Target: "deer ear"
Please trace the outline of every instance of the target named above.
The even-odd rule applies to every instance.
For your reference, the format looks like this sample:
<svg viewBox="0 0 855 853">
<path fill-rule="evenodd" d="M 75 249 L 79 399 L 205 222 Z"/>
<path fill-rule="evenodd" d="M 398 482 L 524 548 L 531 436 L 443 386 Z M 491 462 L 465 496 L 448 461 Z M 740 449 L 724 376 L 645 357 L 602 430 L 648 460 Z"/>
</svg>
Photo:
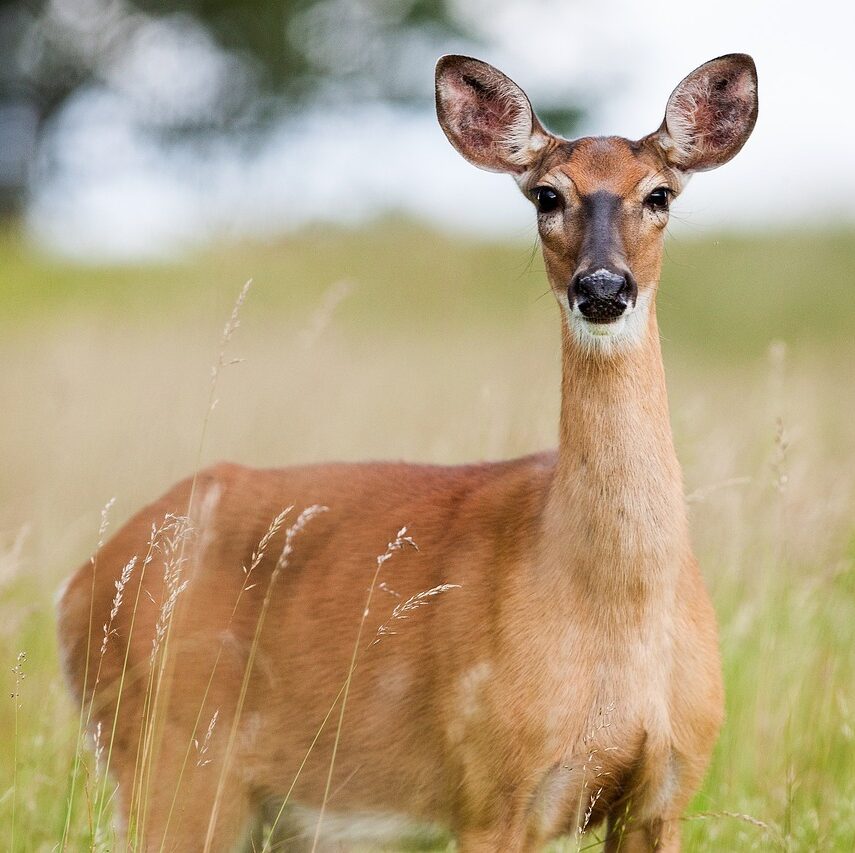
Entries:
<svg viewBox="0 0 855 853">
<path fill-rule="evenodd" d="M 534 114 L 527 96 L 512 80 L 487 63 L 465 56 L 447 55 L 438 60 L 436 71 L 436 106 L 439 123 L 452 144 L 466 160 L 485 170 L 522 174 L 535 162 L 538 153 L 548 142 L 549 136 Z"/>
<path fill-rule="evenodd" d="M 667 159 L 678 168 L 689 172 L 709 170 L 723 164 L 736 155 L 748 138 L 754 126 L 758 111 L 756 67 L 751 57 L 744 54 L 730 54 L 709 61 L 688 75 L 677 87 L 668 100 L 664 122 L 655 136 Z"/>
</svg>

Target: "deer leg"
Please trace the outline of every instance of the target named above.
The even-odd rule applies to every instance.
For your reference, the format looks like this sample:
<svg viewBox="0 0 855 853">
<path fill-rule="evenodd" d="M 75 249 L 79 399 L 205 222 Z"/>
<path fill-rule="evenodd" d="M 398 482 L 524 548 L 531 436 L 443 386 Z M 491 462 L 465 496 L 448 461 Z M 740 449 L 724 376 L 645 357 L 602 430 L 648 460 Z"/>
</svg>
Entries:
<svg viewBox="0 0 855 853">
<path fill-rule="evenodd" d="M 458 834 L 458 850 L 462 853 L 495 853 L 500 850 L 509 853 L 535 853 L 543 848 L 543 840 L 526 833 L 523 828 L 506 826 L 482 828 L 463 831 Z"/>
<path fill-rule="evenodd" d="M 493 853 L 499 850 L 513 851 L 520 849 L 509 843 L 503 832 L 492 829 L 478 829 L 461 833 L 458 840 L 458 848 L 461 853 Z"/>
<path fill-rule="evenodd" d="M 188 759 L 184 726 L 177 729 L 167 724 L 163 740 L 163 747 L 153 765 L 143 793 L 137 793 L 129 828 L 133 837 L 128 839 L 138 850 L 165 853 L 228 853 L 239 850 L 248 833 L 255 805 L 244 781 L 237 773 L 224 771 L 222 757 L 218 750 L 209 764 L 199 760 L 195 752 Z M 127 773 L 119 772 L 120 811 L 127 827 L 131 805 L 123 801 L 132 788 L 136 769 L 133 762 L 127 762 Z"/>
<path fill-rule="evenodd" d="M 610 819 L 608 827 L 604 853 L 679 853 L 681 847 L 679 822 L 675 820 L 665 820 L 660 818 L 635 824 L 625 819 L 624 813 Z"/>
</svg>

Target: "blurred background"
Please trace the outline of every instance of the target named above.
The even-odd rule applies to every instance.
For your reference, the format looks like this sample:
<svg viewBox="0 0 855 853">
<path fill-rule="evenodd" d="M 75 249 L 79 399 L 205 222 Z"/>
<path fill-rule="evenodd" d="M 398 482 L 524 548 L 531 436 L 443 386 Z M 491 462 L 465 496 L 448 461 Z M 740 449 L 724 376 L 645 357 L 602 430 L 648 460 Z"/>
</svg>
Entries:
<svg viewBox="0 0 855 853">
<path fill-rule="evenodd" d="M 108 825 L 93 826 L 86 793 L 96 770 L 85 764 L 67 807 L 77 723 L 60 677 L 53 634 L 53 591 L 96 548 L 105 504 L 107 535 L 181 476 L 220 457 L 264 466 L 330 459 L 398 458 L 443 463 L 517 455 L 553 445 L 558 425 L 559 319 L 544 276 L 531 209 L 508 178 L 474 170 L 453 151 L 434 120 L 433 65 L 442 53 L 463 52 L 491 61 L 524 87 L 547 126 L 566 135 L 616 133 L 637 139 L 659 125 L 670 90 L 694 67 L 723 52 L 752 53 L 760 77 L 760 115 L 754 135 L 732 164 L 695 178 L 674 207 L 658 304 L 675 434 L 684 472 L 697 552 L 719 613 L 729 716 L 705 786 L 686 822 L 687 850 L 852 851 L 855 840 L 855 198 L 852 42 L 855 8 L 841 2 L 721 2 L 696 6 L 612 0 L 0 0 L 0 655 L 9 698 L 0 707 L 0 848 L 21 850 L 106 849 L 114 842 Z M 235 298 L 246 280 L 254 279 L 233 334 L 212 397 L 210 375 Z M 391 518 L 389 535 L 413 519 Z"/>
<path fill-rule="evenodd" d="M 814 4 L 722 1 L 711 11 L 676 14 L 671 4 L 570 0 L 197 0 L 5 0 L 0 5 L 0 213 L 24 218 L 28 232 L 48 247 L 86 259 L 158 257 L 223 236 L 273 235 L 316 221 L 355 224 L 393 210 L 454 231 L 514 235 L 529 222 L 526 205 L 508 197 L 503 185 L 464 166 L 436 131 L 432 109 L 432 65 L 442 52 L 464 52 L 488 59 L 525 85 L 546 124 L 559 133 L 618 133 L 635 139 L 658 126 L 667 94 L 683 75 L 706 59 L 725 52 L 751 51 L 761 69 L 762 117 L 750 145 L 724 176 L 697 189 L 687 210 L 697 222 L 759 227 L 774 224 L 850 222 L 855 218 L 855 171 L 850 167 L 852 133 L 850 40 L 855 14 L 850 5 L 826 0 Z"/>
</svg>

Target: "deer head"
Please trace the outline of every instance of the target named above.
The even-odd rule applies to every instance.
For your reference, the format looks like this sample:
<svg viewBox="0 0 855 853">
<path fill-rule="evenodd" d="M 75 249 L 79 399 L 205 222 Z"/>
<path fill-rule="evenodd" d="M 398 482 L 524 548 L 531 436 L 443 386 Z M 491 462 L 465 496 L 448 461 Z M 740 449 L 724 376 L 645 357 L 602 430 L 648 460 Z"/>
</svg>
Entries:
<svg viewBox="0 0 855 853">
<path fill-rule="evenodd" d="M 548 277 L 574 341 L 592 351 L 613 353 L 640 343 L 648 328 L 661 269 L 663 237 L 671 203 L 682 191 L 692 173 L 717 167 L 734 157 L 751 134 L 757 115 L 757 78 L 753 60 L 745 54 L 731 54 L 709 61 L 688 75 L 671 94 L 659 129 L 637 141 L 614 136 L 568 140 L 550 133 L 538 120 L 525 93 L 504 74 L 483 61 L 455 55 L 441 57 L 436 67 L 436 102 L 439 122 L 454 147 L 470 162 L 483 169 L 510 173 L 536 208 L 538 228 Z"/>
</svg>

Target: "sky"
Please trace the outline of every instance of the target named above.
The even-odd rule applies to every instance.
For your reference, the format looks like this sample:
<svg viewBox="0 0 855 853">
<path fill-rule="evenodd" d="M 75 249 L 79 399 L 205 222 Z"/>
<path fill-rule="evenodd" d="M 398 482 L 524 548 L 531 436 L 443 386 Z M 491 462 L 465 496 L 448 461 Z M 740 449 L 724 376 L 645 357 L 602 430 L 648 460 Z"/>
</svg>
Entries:
<svg viewBox="0 0 855 853">
<path fill-rule="evenodd" d="M 756 130 L 738 157 L 715 173 L 698 174 L 675 205 L 671 229 L 700 235 L 718 230 L 855 223 L 855 112 L 853 108 L 855 4 L 824 0 L 809 3 L 726 0 L 703 4 L 629 0 L 531 0 L 497 5 L 486 0 L 459 0 L 460 8 L 486 37 L 478 56 L 501 68 L 528 92 L 535 107 L 556 88 L 577 94 L 588 107 L 581 134 L 615 134 L 637 139 L 660 125 L 669 93 L 688 72 L 710 58 L 729 52 L 750 52 L 758 66 L 760 111 Z M 452 149 L 435 121 L 431 96 L 433 67 L 425 61 L 425 108 L 403 110 L 380 105 L 314 111 L 277 127 L 249 153 L 226 143 L 210 145 L 203 156 L 166 155 L 134 130 L 128 106 L 116 92 L 90 92 L 74 100 L 63 116 L 58 171 L 34 196 L 29 215 L 30 230 L 48 247 L 65 254 L 93 260 L 134 260 L 169 256 L 214 239 L 271 236 L 315 222 L 355 224 L 391 211 L 415 217 L 452 232 L 488 237 L 529 239 L 535 234 L 532 210 L 508 177 L 476 170 Z M 178 64 L 161 41 L 150 39 L 156 61 L 129 56 L 129 74 L 146 74 L 148 86 L 181 76 L 186 90 L 203 87 L 206 74 L 218 74 L 209 46 L 182 41 Z M 179 74 L 185 63 L 194 73 Z"/>
</svg>

